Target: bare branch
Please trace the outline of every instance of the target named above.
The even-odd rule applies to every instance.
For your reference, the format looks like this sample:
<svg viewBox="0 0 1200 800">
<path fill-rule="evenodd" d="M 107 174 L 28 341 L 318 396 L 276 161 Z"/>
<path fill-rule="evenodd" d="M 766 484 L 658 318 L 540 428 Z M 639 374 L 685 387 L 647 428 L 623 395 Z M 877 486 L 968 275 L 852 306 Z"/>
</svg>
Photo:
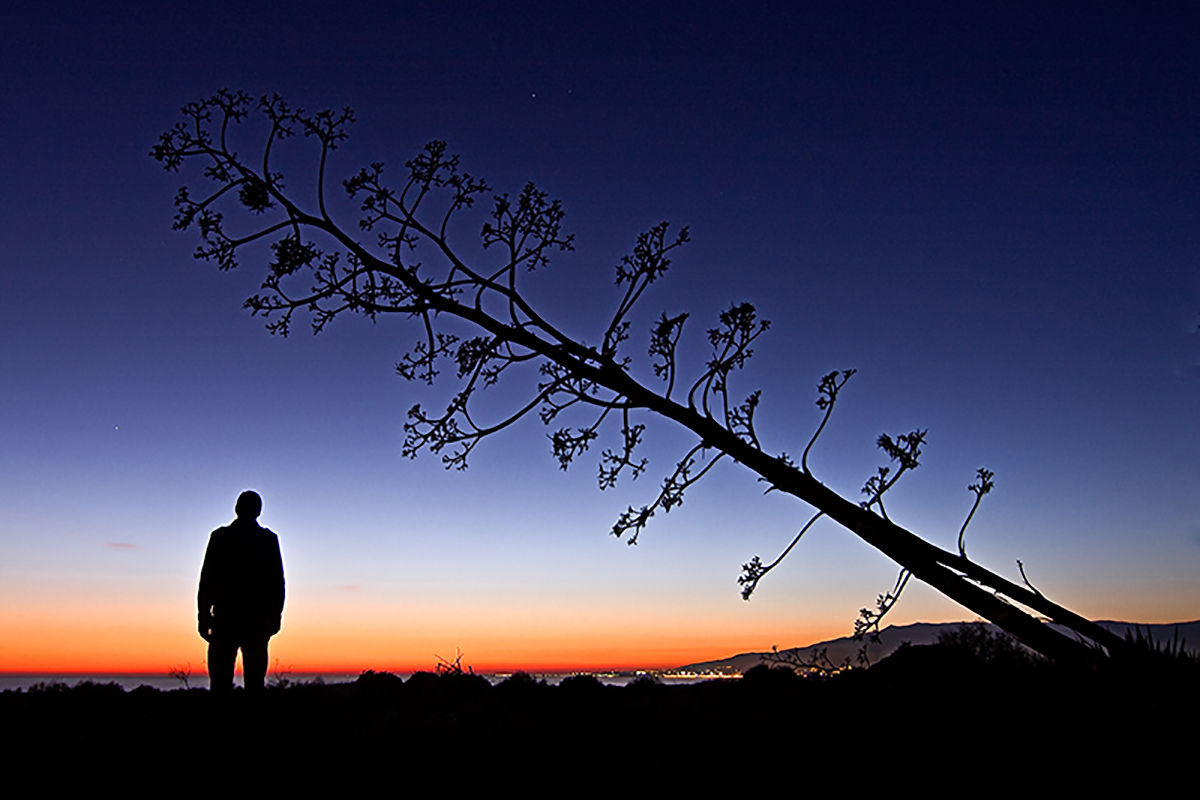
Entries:
<svg viewBox="0 0 1200 800">
<path fill-rule="evenodd" d="M 966 556 L 964 536 L 966 530 L 979 506 L 984 495 L 988 494 L 994 487 L 993 477 L 995 473 L 980 467 L 977 471 L 978 482 L 968 486 L 968 490 L 975 494 L 975 500 L 958 534 L 958 552 L 965 560 Z"/>
<path fill-rule="evenodd" d="M 743 575 L 738 578 L 738 583 L 743 586 L 742 593 L 743 600 L 749 600 L 763 576 L 772 570 L 786 557 L 815 522 L 824 516 L 824 512 L 818 512 L 802 527 L 793 539 L 783 551 L 773 562 L 764 566 L 761 562 L 759 556 L 755 555 L 749 563 L 743 565 Z"/>
<path fill-rule="evenodd" d="M 666 513 L 675 507 L 682 504 L 686 490 L 705 476 L 725 454 L 720 452 L 697 473 L 693 474 L 692 470 L 695 465 L 695 456 L 708 448 L 702 443 L 692 448 L 676 466 L 675 471 L 664 480 L 660 493 L 652 504 L 635 510 L 631 506 L 621 516 L 612 529 L 612 534 L 619 538 L 630 532 L 628 544 L 635 545 L 642 530 L 648 522 L 660 508 Z"/>
<path fill-rule="evenodd" d="M 911 571 L 907 569 L 902 569 L 892 590 L 878 597 L 876 603 L 876 609 L 872 611 L 866 608 L 860 609 L 860 618 L 855 622 L 854 639 L 862 641 L 865 637 L 874 643 L 879 643 L 879 624 L 899 599 L 912 575 Z"/>
<path fill-rule="evenodd" d="M 1027 577 L 1025 571 L 1024 566 L 1021 560 L 1016 561 L 1023 582 L 1033 593 L 1040 597 L 1045 597 L 1036 587 L 1034 587 Z"/>
<path fill-rule="evenodd" d="M 831 416 L 839 393 L 849 379 L 856 373 L 856 369 L 848 369 L 841 372 L 834 371 L 824 376 L 818 385 L 818 398 L 816 402 L 817 406 L 825 412 L 820 424 L 805 448 L 801 461 L 801 469 L 806 473 L 811 474 L 807 464 L 807 456 L 823 431 Z"/>
<path fill-rule="evenodd" d="M 860 492 L 869 497 L 859 505 L 868 510 L 875 505 L 879 506 L 880 512 L 884 519 L 889 519 L 883 504 L 883 495 L 894 486 L 903 474 L 919 466 L 920 448 L 925 443 L 926 430 L 917 430 L 907 434 L 898 435 L 894 441 L 888 434 L 881 434 L 877 441 L 877 446 L 884 450 L 891 460 L 900 463 L 898 468 L 893 475 L 890 468 L 885 466 L 878 468 L 877 473 L 868 480 Z"/>
</svg>

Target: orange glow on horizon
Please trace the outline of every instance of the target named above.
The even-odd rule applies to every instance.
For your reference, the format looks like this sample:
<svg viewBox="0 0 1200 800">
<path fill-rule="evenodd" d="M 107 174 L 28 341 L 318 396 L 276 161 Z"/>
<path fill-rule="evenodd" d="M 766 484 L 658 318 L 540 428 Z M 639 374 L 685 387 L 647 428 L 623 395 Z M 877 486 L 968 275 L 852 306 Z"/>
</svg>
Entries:
<svg viewBox="0 0 1200 800">
<path fill-rule="evenodd" d="M 357 602 L 329 603 L 300 595 L 285 613 L 283 631 L 270 642 L 272 669 L 294 674 L 354 675 L 366 670 L 406 673 L 436 670 L 439 656 L 452 661 L 461 649 L 463 666 L 482 673 L 523 671 L 549 673 L 592 672 L 668 669 L 750 652 L 807 645 L 848 636 L 851 625 L 843 609 L 817 611 L 822 615 L 798 622 L 794 609 L 756 607 L 751 615 L 744 605 L 696 607 L 683 604 L 651 613 L 642 607 L 569 603 L 549 607 L 528 603 L 446 606 Z M 10 603 L 0 604 L 0 673 L 48 675 L 158 674 L 189 664 L 194 677 L 205 675 L 206 645 L 188 622 L 194 615 L 189 588 L 167 602 L 147 603 L 137 598 L 99 608 L 94 602 Z M 962 609 L 925 603 L 915 591 L 906 617 L 898 614 L 890 624 L 963 620 Z M 1143 621 L 1170 622 L 1169 608 L 1160 615 L 1144 613 Z"/>
<path fill-rule="evenodd" d="M 436 670 L 439 658 L 453 660 L 461 649 L 463 666 L 478 672 L 593 672 L 668 669 L 745 652 L 767 650 L 778 640 L 758 631 L 735 630 L 673 629 L 661 620 L 633 631 L 605 624 L 567 631 L 553 625 L 537 631 L 451 624 L 442 630 L 359 628 L 328 623 L 316 625 L 285 624 L 283 632 L 272 639 L 270 653 L 273 668 L 294 674 L 357 674 L 365 670 L 405 673 Z M 206 644 L 196 633 L 174 622 L 92 628 L 61 620 L 15 620 L 0 618 L 0 673 L 72 675 L 132 674 L 165 674 L 172 668 L 190 664 L 193 677 L 205 675 Z M 826 631 L 814 630 L 810 641 L 818 641 Z M 784 646 L 810 643 L 788 640 Z"/>
</svg>

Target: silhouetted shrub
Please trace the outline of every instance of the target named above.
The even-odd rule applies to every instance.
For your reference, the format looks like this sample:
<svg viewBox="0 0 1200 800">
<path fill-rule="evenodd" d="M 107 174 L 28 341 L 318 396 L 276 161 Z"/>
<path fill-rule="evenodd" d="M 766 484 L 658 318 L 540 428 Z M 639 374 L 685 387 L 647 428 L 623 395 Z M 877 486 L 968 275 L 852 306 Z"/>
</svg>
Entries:
<svg viewBox="0 0 1200 800">
<path fill-rule="evenodd" d="M 1200 678 L 1200 655 L 1186 648 L 1186 642 L 1180 639 L 1177 631 L 1171 640 L 1155 641 L 1148 628 L 1144 634 L 1140 626 L 1135 626 L 1133 631 L 1126 631 L 1125 638 L 1128 647 L 1118 658 L 1114 658 L 1109 669 L 1115 679 L 1130 684 L 1154 684 L 1157 691 L 1173 691 Z"/>
<path fill-rule="evenodd" d="M 583 697 L 598 696 L 604 692 L 606 686 L 592 674 L 581 674 L 566 677 L 559 683 L 558 688 L 564 693 L 572 697 Z"/>
<path fill-rule="evenodd" d="M 533 691 L 538 691 L 547 687 L 546 681 L 538 679 L 526 672 L 522 671 L 518 671 L 510 675 L 506 679 L 496 686 L 496 688 L 512 693 L 512 692 L 527 693 Z"/>
<path fill-rule="evenodd" d="M 961 625 L 956 629 L 940 633 L 935 644 L 944 651 L 961 655 L 982 663 L 1002 667 L 1030 666 L 1035 661 L 1032 653 L 1007 634 L 993 629 L 981 622 Z"/>
<path fill-rule="evenodd" d="M 395 693 L 403 687 L 404 681 L 398 676 L 389 672 L 376 672 L 372 670 L 366 670 L 360 674 L 354 683 L 357 688 L 373 693 Z"/>
<path fill-rule="evenodd" d="M 744 672 L 741 680 L 743 685 L 754 688 L 795 687 L 802 679 L 792 668 L 784 666 L 773 666 L 765 664 L 759 664 Z"/>
<path fill-rule="evenodd" d="M 656 676 L 649 674 L 643 674 L 636 678 L 626 686 L 626 690 L 634 693 L 645 694 L 657 691 L 662 688 L 662 684 Z"/>
<path fill-rule="evenodd" d="M 430 691 L 434 690 L 439 684 L 439 676 L 433 673 L 424 671 L 420 671 L 413 674 L 404 685 L 411 690 Z"/>
<path fill-rule="evenodd" d="M 38 683 L 28 687 L 27 692 L 31 694 L 62 694 L 71 691 L 71 687 L 64 682 L 58 681 L 54 681 L 47 683 Z"/>
<path fill-rule="evenodd" d="M 1200 665 L 1200 655 L 1186 647 L 1186 641 L 1179 638 L 1177 626 L 1173 639 L 1168 641 L 1154 641 L 1149 629 L 1143 634 L 1141 627 L 1135 624 L 1133 631 L 1126 631 L 1125 640 L 1130 646 L 1131 652 L 1137 655 L 1147 657 L 1151 660 L 1164 664 L 1173 662 L 1193 666 Z"/>
<path fill-rule="evenodd" d="M 451 692 L 457 697 L 475 697 L 490 692 L 493 688 L 490 682 L 483 676 L 465 672 L 456 673 L 452 672 L 441 673 L 438 679 L 442 690 Z"/>
</svg>

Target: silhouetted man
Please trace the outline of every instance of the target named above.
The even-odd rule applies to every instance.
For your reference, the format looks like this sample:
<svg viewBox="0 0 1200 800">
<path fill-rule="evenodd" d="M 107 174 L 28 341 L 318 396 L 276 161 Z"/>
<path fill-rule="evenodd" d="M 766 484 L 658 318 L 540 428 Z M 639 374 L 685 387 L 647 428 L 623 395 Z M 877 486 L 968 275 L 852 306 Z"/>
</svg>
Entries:
<svg viewBox="0 0 1200 800">
<path fill-rule="evenodd" d="M 277 535 L 256 523 L 262 507 L 261 497 L 251 490 L 239 495 L 235 506 L 236 518 L 230 525 L 213 531 L 210 537 L 201 574 L 198 596 L 198 622 L 200 635 L 208 642 L 208 668 L 211 692 L 231 691 L 237 651 L 241 649 L 245 689 L 249 691 L 262 690 L 267 669 L 269 638 L 280 630 L 285 591 L 283 567 Z"/>
</svg>

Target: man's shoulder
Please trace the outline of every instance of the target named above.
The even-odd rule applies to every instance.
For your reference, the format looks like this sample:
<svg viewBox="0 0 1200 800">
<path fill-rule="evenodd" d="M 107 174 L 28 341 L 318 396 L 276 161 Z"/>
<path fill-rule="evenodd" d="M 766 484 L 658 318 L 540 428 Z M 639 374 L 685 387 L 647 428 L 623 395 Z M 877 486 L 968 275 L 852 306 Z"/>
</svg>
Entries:
<svg viewBox="0 0 1200 800">
<path fill-rule="evenodd" d="M 273 531 L 254 522 L 247 523 L 236 520 L 229 525 L 214 529 L 210 535 L 210 543 L 216 543 L 220 546 L 227 544 L 235 548 L 253 546 L 251 542 L 259 542 L 265 544 L 269 542 L 278 545 L 278 536 Z"/>
<path fill-rule="evenodd" d="M 270 529 L 260 525 L 255 521 L 247 523 L 236 523 L 228 527 L 231 531 L 236 530 L 236 535 L 248 543 L 254 541 L 265 543 L 269 542 L 278 543 L 278 536 Z"/>
<path fill-rule="evenodd" d="M 264 536 L 264 548 L 274 554 L 276 558 L 281 558 L 281 549 L 278 536 L 271 530 L 267 528 L 262 528 Z"/>
</svg>

